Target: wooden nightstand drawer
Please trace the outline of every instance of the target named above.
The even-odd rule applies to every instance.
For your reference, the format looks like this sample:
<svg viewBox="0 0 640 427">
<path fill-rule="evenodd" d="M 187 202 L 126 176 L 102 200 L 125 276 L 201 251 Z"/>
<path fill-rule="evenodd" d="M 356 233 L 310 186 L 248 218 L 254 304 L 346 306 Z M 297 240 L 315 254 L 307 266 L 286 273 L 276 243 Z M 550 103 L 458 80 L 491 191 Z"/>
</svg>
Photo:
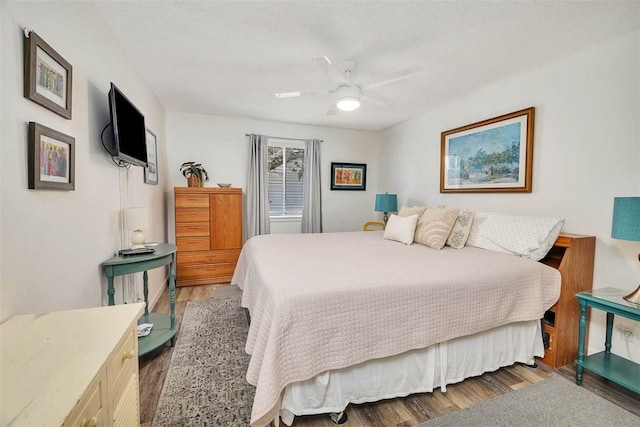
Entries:
<svg viewBox="0 0 640 427">
<path fill-rule="evenodd" d="M 175 200 L 175 208 L 209 208 L 209 194 L 204 194 L 202 195 L 176 195 Z"/>
<path fill-rule="evenodd" d="M 221 276 L 232 276 L 235 269 L 235 263 L 231 263 L 227 264 L 205 265 L 183 266 L 178 265 L 177 272 L 177 279 L 191 279 Z"/>
<path fill-rule="evenodd" d="M 184 237 L 180 238 L 176 238 L 176 241 L 178 249 L 178 254 L 182 251 L 202 251 L 210 249 L 210 241 L 208 237 Z"/>
<path fill-rule="evenodd" d="M 180 208 L 175 211 L 175 223 L 196 222 L 205 222 L 209 221 L 209 208 Z"/>
<path fill-rule="evenodd" d="M 198 236 L 209 237 L 209 222 L 204 222 L 202 223 L 183 223 L 185 224 L 176 223 L 175 230 L 176 238 Z"/>
<path fill-rule="evenodd" d="M 232 249 L 228 250 L 224 250 L 200 252 L 178 253 L 177 256 L 178 264 L 185 266 L 196 264 L 208 264 L 229 263 L 233 263 L 237 262 L 240 253 L 240 249 Z"/>
</svg>

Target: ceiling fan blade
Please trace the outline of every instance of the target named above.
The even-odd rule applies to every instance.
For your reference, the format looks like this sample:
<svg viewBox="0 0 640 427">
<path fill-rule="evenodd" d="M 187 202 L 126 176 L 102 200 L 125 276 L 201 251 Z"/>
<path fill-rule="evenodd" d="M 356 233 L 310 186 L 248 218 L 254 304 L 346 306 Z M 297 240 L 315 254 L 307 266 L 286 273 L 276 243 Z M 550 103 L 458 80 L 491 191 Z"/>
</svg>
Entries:
<svg viewBox="0 0 640 427">
<path fill-rule="evenodd" d="M 395 102 L 389 98 L 385 96 L 369 92 L 364 92 L 366 93 L 362 93 L 361 98 L 363 99 L 370 100 L 389 106 L 396 106 Z"/>
<path fill-rule="evenodd" d="M 314 90 L 312 91 L 301 91 L 285 92 L 275 93 L 274 95 L 278 98 L 288 98 L 306 96 L 315 95 L 324 93 L 328 93 L 330 91 L 324 90 Z"/>
<path fill-rule="evenodd" d="M 326 56 L 320 56 L 322 57 L 317 57 L 312 59 L 313 63 L 322 71 L 326 74 L 328 73 L 328 66 L 332 64 L 331 63 L 330 59 Z"/>
<path fill-rule="evenodd" d="M 417 75 L 423 72 L 423 68 L 420 65 L 408 68 L 407 68 L 383 75 L 374 78 L 362 84 L 362 89 L 366 90 L 378 87 L 398 81 Z"/>
<path fill-rule="evenodd" d="M 297 91 L 295 92 L 289 92 L 275 93 L 275 96 L 278 98 L 286 98 L 297 97 L 301 96 L 301 92 Z"/>
<path fill-rule="evenodd" d="M 336 107 L 338 106 L 334 104 L 327 112 L 326 115 L 336 115 L 339 111 L 340 110 Z"/>
</svg>

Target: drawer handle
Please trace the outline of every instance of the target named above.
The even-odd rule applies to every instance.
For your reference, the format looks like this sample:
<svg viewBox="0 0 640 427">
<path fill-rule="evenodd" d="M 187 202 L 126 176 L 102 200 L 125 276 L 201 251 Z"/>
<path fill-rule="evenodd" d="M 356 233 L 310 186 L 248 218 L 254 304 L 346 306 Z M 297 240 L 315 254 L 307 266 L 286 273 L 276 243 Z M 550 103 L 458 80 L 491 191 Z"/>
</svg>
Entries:
<svg viewBox="0 0 640 427">
<path fill-rule="evenodd" d="M 133 350 L 129 350 L 122 353 L 122 360 L 131 359 L 134 357 L 134 352 Z"/>
<path fill-rule="evenodd" d="M 83 427 L 95 427 L 98 425 L 98 421 L 97 417 L 93 417 L 90 419 L 83 419 L 80 424 Z"/>
</svg>

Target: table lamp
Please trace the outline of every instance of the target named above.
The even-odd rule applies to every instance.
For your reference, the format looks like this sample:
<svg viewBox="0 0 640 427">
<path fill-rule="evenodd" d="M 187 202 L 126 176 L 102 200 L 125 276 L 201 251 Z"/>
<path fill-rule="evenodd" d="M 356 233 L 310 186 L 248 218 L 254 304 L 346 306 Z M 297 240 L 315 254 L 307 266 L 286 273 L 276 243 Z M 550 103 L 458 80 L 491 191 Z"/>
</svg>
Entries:
<svg viewBox="0 0 640 427">
<path fill-rule="evenodd" d="M 617 239 L 636 241 L 640 242 L 640 197 L 614 197 L 614 203 L 612 229 L 611 237 Z M 640 304 L 640 284 L 637 289 L 631 293 L 623 297 L 627 301 Z M 640 253 L 637 258 L 640 262 Z"/>
<path fill-rule="evenodd" d="M 147 208 L 143 207 L 126 208 L 126 219 L 127 229 L 132 230 L 131 239 L 131 249 L 144 248 L 145 246 L 145 242 L 146 238 L 142 230 L 147 227 Z"/>
<path fill-rule="evenodd" d="M 389 212 L 397 212 L 397 194 L 392 194 L 387 193 L 383 194 L 376 194 L 375 211 L 378 212 L 383 212 L 383 220 L 386 227 L 389 215 Z"/>
</svg>

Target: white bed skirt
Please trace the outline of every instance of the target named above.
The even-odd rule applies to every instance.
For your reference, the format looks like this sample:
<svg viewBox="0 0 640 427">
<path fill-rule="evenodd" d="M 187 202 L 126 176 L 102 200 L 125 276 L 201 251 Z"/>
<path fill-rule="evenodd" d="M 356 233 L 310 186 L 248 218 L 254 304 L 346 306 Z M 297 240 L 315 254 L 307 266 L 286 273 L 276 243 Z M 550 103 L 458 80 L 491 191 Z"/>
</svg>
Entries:
<svg viewBox="0 0 640 427">
<path fill-rule="evenodd" d="M 290 427 L 295 416 L 342 412 L 350 402 L 356 404 L 406 396 L 414 393 L 431 392 L 437 387 L 446 392 L 446 385 L 454 383 L 519 362 L 534 363 L 534 356 L 541 357 L 545 354 L 541 336 L 540 321 L 536 321 L 518 322 L 470 336 L 459 338 L 425 348 L 411 351 L 392 357 L 374 360 L 343 369 L 325 372 L 313 378 L 287 386 L 283 395 L 280 413 L 281 420 Z"/>
</svg>

